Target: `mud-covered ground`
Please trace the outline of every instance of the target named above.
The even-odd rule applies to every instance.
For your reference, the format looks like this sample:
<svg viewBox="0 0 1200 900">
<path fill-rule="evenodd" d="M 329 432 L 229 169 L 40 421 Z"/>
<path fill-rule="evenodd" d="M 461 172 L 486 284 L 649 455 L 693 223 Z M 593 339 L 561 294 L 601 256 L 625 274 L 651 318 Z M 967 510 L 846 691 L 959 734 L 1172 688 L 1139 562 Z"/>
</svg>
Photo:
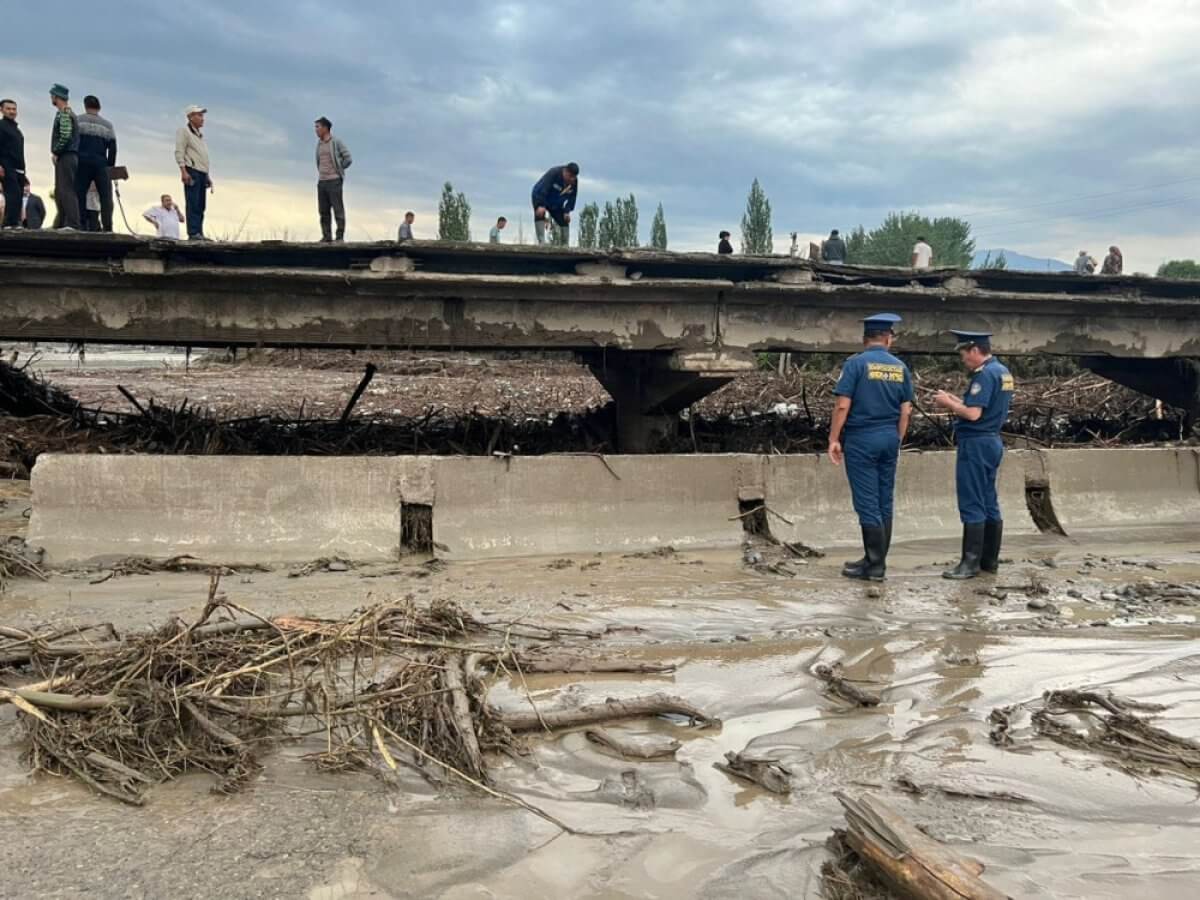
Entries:
<svg viewBox="0 0 1200 900">
<path fill-rule="evenodd" d="M 365 603 L 412 594 L 422 601 L 446 596 L 486 618 L 622 628 L 599 641 L 611 653 L 680 663 L 673 675 L 529 676 L 527 687 L 503 679 L 491 688 L 495 704 L 562 704 L 667 690 L 722 720 L 721 728 L 697 729 L 659 719 L 615 726 L 627 735 L 669 734 L 683 742 L 675 761 L 630 763 L 599 749 L 578 732 L 531 740 L 529 757 L 494 761 L 495 782 L 589 835 L 571 835 L 500 800 L 456 790 L 439 796 L 415 776 L 391 786 L 365 775 L 318 775 L 299 758 L 312 744 L 282 746 L 244 793 L 229 797 L 210 794 L 213 780 L 199 774 L 153 789 L 146 807 L 134 810 L 96 797 L 71 780 L 28 776 L 13 708 L 0 707 L 0 895 L 16 897 L 562 898 L 818 897 L 825 838 L 844 821 L 834 790 L 881 796 L 934 837 L 985 863 L 987 880 L 1010 897 L 1103 898 L 1193 895 L 1200 878 L 1196 780 L 1114 764 L 1091 751 L 1066 749 L 1020 726 L 1007 750 L 988 740 L 992 709 L 1037 699 L 1046 689 L 1091 687 L 1170 706 L 1155 723 L 1181 736 L 1200 740 L 1200 608 L 1185 600 L 1134 600 L 1118 592 L 1127 584 L 1200 581 L 1200 529 L 1147 529 L 1068 537 L 1029 537 L 1009 542 L 1001 576 L 952 585 L 937 574 L 956 549 L 951 541 L 903 543 L 893 551 L 887 583 L 875 588 L 838 577 L 842 555 L 791 563 L 795 578 L 754 571 L 737 552 L 535 559 L 428 566 L 418 560 L 289 578 L 285 570 L 225 577 L 222 586 L 232 601 L 266 614 L 342 615 Z M 198 573 L 119 576 L 97 583 L 104 572 L 74 572 L 12 581 L 0 599 L 0 622 L 11 625 L 111 621 L 123 630 L 196 615 L 207 593 L 207 577 Z M 772 795 L 713 768 L 726 751 L 782 761 L 794 775 L 791 796 Z M 857 684 L 883 695 L 878 708 L 856 708 L 824 693 L 811 667 L 840 660 Z M 23 498 L 11 489 L 3 519 L 18 532 Z M 978 799 L 942 794 L 938 788 L 1017 797 Z M 897 781 L 927 789 L 917 797 Z"/>
</svg>

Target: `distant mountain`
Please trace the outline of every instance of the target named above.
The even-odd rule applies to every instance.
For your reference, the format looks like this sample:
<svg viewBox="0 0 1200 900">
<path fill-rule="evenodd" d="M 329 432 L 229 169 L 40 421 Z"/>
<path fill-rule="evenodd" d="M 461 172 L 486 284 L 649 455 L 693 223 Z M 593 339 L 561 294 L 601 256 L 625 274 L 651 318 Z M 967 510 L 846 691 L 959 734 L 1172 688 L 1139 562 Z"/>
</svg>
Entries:
<svg viewBox="0 0 1200 900">
<path fill-rule="evenodd" d="M 981 268 L 990 255 L 993 264 L 998 256 L 1003 253 L 1007 262 L 1007 268 L 1011 270 L 1037 272 L 1054 272 L 1073 271 L 1072 265 L 1057 259 L 1037 258 L 1024 255 L 1015 251 L 1004 249 L 978 250 L 972 261 L 972 268 Z"/>
</svg>

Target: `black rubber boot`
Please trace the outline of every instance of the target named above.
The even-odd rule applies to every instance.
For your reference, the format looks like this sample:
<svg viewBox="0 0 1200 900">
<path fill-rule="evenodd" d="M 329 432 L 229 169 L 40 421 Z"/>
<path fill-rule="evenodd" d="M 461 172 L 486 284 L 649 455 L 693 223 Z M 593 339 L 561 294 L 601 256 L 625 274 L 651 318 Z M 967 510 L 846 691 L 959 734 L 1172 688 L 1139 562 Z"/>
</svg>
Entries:
<svg viewBox="0 0 1200 900">
<path fill-rule="evenodd" d="M 878 581 L 884 580 L 886 571 L 885 564 L 886 557 L 885 532 L 883 526 L 862 526 L 862 533 L 866 562 L 862 568 L 853 572 L 842 572 L 847 577 L 861 580 Z"/>
<path fill-rule="evenodd" d="M 842 575 L 854 578 L 862 578 L 864 572 L 868 565 L 868 560 L 864 551 L 864 556 L 858 560 L 844 563 L 842 570 Z M 893 520 L 889 519 L 884 521 L 883 527 L 884 533 L 884 543 L 883 552 L 885 559 L 890 548 Z"/>
<path fill-rule="evenodd" d="M 984 523 L 984 538 L 981 555 L 980 568 L 983 572 L 994 574 L 998 573 L 999 557 L 1003 532 L 1003 522 L 999 520 L 989 520 Z"/>
<path fill-rule="evenodd" d="M 944 578 L 955 580 L 963 580 L 973 578 L 980 574 L 980 563 L 983 549 L 985 528 L 983 523 L 963 525 L 962 552 L 962 559 L 956 567 L 942 573 Z"/>
</svg>

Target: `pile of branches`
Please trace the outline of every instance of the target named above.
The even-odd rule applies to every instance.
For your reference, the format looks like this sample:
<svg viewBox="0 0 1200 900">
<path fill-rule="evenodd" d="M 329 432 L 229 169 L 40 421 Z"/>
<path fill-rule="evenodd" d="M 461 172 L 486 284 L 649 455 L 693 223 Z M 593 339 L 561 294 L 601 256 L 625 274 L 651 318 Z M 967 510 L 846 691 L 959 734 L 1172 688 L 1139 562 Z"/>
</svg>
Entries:
<svg viewBox="0 0 1200 900">
<path fill-rule="evenodd" d="M 690 419 L 662 449 L 677 452 L 757 452 L 800 453 L 825 451 L 835 397 L 833 391 L 838 375 L 837 369 L 795 367 L 782 372 L 759 372 L 743 376 L 693 406 Z M 1035 446 L 1134 443 L 1178 440 L 1187 437 L 1183 413 L 1165 406 L 1160 420 L 1154 400 L 1086 371 L 1067 376 L 1019 377 L 1005 435 L 1026 440 Z M 953 418 L 935 407 L 932 397 L 939 389 L 961 396 L 966 387 L 966 375 L 940 366 L 914 366 L 915 408 L 905 446 L 933 449 L 953 446 Z"/>
<path fill-rule="evenodd" d="M 0 688 L 0 699 L 18 706 L 28 739 L 27 757 L 33 770 L 71 776 L 121 803 L 142 805 L 148 787 L 196 769 L 214 774 L 220 791 L 238 791 L 261 769 L 260 755 L 281 740 L 320 734 L 322 747 L 306 757 L 322 770 L 370 769 L 386 774 L 404 764 L 438 785 L 455 778 L 492 793 L 485 753 L 522 753 L 517 734 L 669 713 L 707 724 L 707 716 L 680 700 L 660 695 L 552 710 L 499 711 L 487 703 L 486 673 L 498 671 L 620 671 L 620 660 L 590 660 L 586 654 L 553 655 L 543 652 L 550 642 L 597 636 L 580 631 L 483 622 L 445 601 L 420 609 L 412 601 L 368 607 L 339 620 L 292 617 L 263 618 L 224 599 L 213 576 L 205 609 L 192 625 L 176 619 L 151 632 L 120 635 L 110 625 L 39 632 L 0 626 L 0 668 L 18 669 L 36 681 Z"/>
</svg>

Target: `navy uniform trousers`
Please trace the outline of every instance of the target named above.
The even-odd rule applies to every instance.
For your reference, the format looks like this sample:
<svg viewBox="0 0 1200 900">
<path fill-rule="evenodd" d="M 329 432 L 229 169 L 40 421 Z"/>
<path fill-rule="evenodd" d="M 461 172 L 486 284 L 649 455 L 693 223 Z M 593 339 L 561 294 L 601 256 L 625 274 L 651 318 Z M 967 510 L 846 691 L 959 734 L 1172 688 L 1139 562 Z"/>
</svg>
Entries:
<svg viewBox="0 0 1200 900">
<path fill-rule="evenodd" d="M 979 524 L 989 521 L 1002 521 L 997 492 L 997 475 L 1004 453 L 1003 443 L 999 437 L 994 435 L 959 436 L 956 457 L 956 485 L 958 506 L 962 524 Z"/>
<path fill-rule="evenodd" d="M 862 527 L 881 526 L 893 518 L 894 491 L 900 444 L 899 434 L 895 427 L 847 431 L 842 435 L 846 470 L 852 494 L 853 506 Z"/>
</svg>

